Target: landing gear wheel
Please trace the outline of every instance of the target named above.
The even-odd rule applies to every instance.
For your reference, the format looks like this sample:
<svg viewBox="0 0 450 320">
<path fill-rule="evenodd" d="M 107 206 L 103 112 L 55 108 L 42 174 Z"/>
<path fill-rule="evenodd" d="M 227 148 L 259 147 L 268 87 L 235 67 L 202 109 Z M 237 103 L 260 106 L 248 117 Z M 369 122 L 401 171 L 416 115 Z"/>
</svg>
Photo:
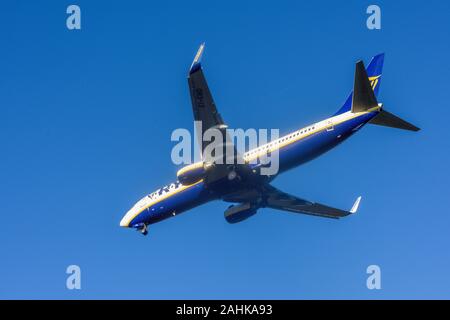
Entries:
<svg viewBox="0 0 450 320">
<path fill-rule="evenodd" d="M 141 228 L 143 229 L 140 229 L 141 234 L 145 236 L 148 234 L 148 230 L 147 225 L 145 225 Z"/>
<path fill-rule="evenodd" d="M 237 175 L 236 171 L 233 170 L 229 172 L 228 175 L 228 180 L 234 180 L 237 176 Z"/>
</svg>

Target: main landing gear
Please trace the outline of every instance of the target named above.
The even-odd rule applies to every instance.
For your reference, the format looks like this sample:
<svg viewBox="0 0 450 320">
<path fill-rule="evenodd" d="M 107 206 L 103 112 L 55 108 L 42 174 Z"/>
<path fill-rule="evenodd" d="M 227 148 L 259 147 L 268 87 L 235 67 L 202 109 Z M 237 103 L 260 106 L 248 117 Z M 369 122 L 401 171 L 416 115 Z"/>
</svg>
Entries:
<svg viewBox="0 0 450 320">
<path fill-rule="evenodd" d="M 234 180 L 237 176 L 237 174 L 235 170 L 233 170 L 229 172 L 228 175 L 228 180 Z"/>
</svg>

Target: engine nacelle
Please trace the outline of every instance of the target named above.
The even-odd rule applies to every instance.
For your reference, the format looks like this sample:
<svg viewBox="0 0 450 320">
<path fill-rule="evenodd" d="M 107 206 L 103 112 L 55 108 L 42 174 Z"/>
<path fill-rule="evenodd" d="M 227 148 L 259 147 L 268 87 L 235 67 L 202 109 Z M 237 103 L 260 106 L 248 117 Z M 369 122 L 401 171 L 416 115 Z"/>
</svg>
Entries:
<svg viewBox="0 0 450 320">
<path fill-rule="evenodd" d="M 242 203 L 242 204 L 230 206 L 224 213 L 225 218 L 228 223 L 237 223 L 247 219 L 248 218 L 257 213 L 258 207 L 249 203 Z"/>
<path fill-rule="evenodd" d="M 180 169 L 177 173 L 177 177 L 180 183 L 184 185 L 189 185 L 194 183 L 204 178 L 206 174 L 206 167 L 203 162 L 198 162 L 186 166 Z"/>
</svg>

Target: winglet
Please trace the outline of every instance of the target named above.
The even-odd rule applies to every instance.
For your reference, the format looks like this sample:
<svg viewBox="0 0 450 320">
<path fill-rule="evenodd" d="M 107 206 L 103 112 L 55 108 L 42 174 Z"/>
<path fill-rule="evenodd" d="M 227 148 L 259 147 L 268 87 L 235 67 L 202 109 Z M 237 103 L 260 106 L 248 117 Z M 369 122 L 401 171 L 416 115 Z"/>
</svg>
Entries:
<svg viewBox="0 0 450 320">
<path fill-rule="evenodd" d="M 191 65 L 190 69 L 189 74 L 191 74 L 200 69 L 201 65 L 201 58 L 205 47 L 205 43 L 203 42 L 200 46 Z"/>
<path fill-rule="evenodd" d="M 354 203 L 350 211 L 351 214 L 353 214 L 357 212 L 361 199 L 361 196 L 359 196 Z"/>
</svg>

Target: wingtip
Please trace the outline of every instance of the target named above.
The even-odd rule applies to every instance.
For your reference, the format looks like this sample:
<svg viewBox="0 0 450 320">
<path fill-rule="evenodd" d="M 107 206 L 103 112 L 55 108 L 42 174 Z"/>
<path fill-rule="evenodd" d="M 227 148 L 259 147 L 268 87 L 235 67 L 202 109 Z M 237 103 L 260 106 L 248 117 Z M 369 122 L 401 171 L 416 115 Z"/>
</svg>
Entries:
<svg viewBox="0 0 450 320">
<path fill-rule="evenodd" d="M 205 46 L 205 42 L 202 42 L 200 46 L 191 65 L 189 72 L 189 74 L 191 74 L 201 68 L 201 60 Z"/>
<path fill-rule="evenodd" d="M 359 207 L 360 203 L 360 202 L 362 198 L 363 197 L 359 196 L 354 203 L 350 211 L 350 213 L 354 214 L 355 213 L 356 213 Z"/>
</svg>

